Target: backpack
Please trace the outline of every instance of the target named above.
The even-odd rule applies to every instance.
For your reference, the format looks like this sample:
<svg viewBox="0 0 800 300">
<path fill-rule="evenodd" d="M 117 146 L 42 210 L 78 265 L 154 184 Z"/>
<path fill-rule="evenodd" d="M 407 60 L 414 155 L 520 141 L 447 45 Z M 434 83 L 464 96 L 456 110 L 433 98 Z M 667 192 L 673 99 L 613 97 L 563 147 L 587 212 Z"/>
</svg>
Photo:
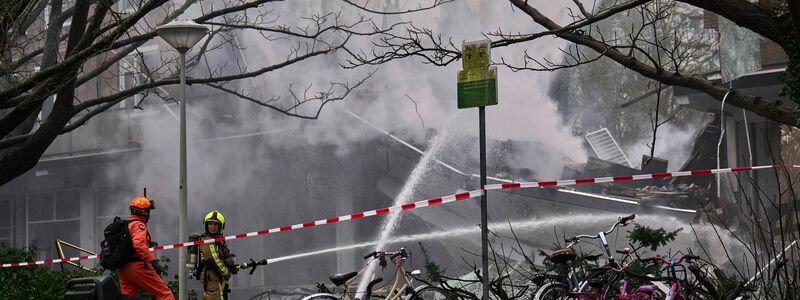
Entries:
<svg viewBox="0 0 800 300">
<path fill-rule="evenodd" d="M 129 262 L 134 261 L 134 251 L 128 225 L 132 221 L 128 220 L 123 220 L 119 217 L 115 217 L 112 223 L 106 226 L 104 233 L 105 238 L 101 243 L 101 254 L 100 261 L 102 268 L 110 270 L 116 270 Z"/>
</svg>

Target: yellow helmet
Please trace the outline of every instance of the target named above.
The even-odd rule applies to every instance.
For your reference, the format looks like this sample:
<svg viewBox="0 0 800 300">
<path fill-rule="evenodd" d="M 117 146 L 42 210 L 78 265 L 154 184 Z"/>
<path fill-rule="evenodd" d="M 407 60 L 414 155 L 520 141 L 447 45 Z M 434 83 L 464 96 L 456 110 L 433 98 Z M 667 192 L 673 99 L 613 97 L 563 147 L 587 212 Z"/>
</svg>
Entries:
<svg viewBox="0 0 800 300">
<path fill-rule="evenodd" d="M 207 227 L 208 222 L 215 222 L 220 224 L 220 230 L 224 229 L 225 225 L 225 219 L 223 215 L 218 211 L 215 210 L 210 212 L 204 217 L 204 223 L 203 221 L 204 227 L 208 228 Z"/>
</svg>

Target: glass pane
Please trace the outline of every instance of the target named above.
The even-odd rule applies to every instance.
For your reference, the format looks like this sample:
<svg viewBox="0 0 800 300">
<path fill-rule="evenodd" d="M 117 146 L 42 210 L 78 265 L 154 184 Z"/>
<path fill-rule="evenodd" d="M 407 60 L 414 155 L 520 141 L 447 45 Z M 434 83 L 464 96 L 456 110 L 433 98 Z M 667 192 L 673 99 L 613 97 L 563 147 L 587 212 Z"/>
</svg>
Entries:
<svg viewBox="0 0 800 300">
<path fill-rule="evenodd" d="M 119 6 L 120 12 L 131 12 L 136 10 L 141 7 L 143 0 L 120 0 L 119 2 Z"/>
<path fill-rule="evenodd" d="M 29 224 L 29 230 L 30 244 L 33 245 L 37 248 L 39 255 L 43 255 L 47 256 L 56 254 L 53 252 L 56 236 L 56 230 L 59 223 L 39 223 L 35 224 Z"/>
<path fill-rule="evenodd" d="M 59 239 L 76 245 L 80 244 L 80 225 L 79 221 L 67 221 L 65 222 L 57 222 L 33 224 L 29 225 L 30 231 L 31 245 L 35 244 L 40 254 L 48 257 L 49 258 L 57 257 L 58 254 L 55 247 L 55 240 Z"/>
<path fill-rule="evenodd" d="M 66 222 L 57 222 L 55 233 L 57 238 L 75 245 L 80 245 L 80 221 L 68 221 Z M 85 245 L 87 249 L 94 249 L 93 245 Z M 53 239 L 53 244 L 55 241 Z"/>
<path fill-rule="evenodd" d="M 55 204 L 56 208 L 56 219 L 62 220 L 67 219 L 80 218 L 80 195 L 78 191 L 67 191 L 65 192 L 58 192 L 56 196 L 56 200 Z"/>
<path fill-rule="evenodd" d="M 35 221 L 52 220 L 54 207 L 53 206 L 52 194 L 46 193 L 48 194 L 31 194 L 28 199 L 28 211 L 29 221 Z"/>
<path fill-rule="evenodd" d="M 720 16 L 719 17 L 720 47 L 720 54 L 721 74 L 723 82 L 728 82 L 748 73 L 762 69 L 761 68 L 760 41 L 761 39 L 759 35 L 747 29 L 740 27 L 734 23 Z"/>
<path fill-rule="evenodd" d="M 103 236 L 103 232 L 106 226 L 107 226 L 113 222 L 114 217 L 98 217 L 96 220 L 96 226 L 98 233 L 97 231 L 98 236 L 102 238 Z M 127 220 L 127 216 L 119 216 L 122 218 Z"/>
<path fill-rule="evenodd" d="M 117 187 L 108 187 L 101 189 L 99 189 L 96 195 L 97 205 L 97 216 L 116 216 L 125 217 L 127 216 L 128 202 L 134 197 L 130 194 L 132 190 L 126 187 L 121 186 Z"/>
<path fill-rule="evenodd" d="M 0 238 L 10 238 L 11 232 L 10 228 L 0 228 Z"/>
<path fill-rule="evenodd" d="M 11 201 L 9 200 L 0 200 L 0 215 L 0 227 L 3 227 L 10 226 L 11 222 Z"/>
</svg>

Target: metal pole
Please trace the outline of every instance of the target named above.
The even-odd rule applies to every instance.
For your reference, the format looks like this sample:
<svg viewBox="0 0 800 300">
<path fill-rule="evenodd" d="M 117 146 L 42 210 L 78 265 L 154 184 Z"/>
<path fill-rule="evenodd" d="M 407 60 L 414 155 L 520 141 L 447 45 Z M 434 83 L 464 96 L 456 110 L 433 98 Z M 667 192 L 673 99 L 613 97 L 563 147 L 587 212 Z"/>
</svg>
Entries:
<svg viewBox="0 0 800 300">
<path fill-rule="evenodd" d="M 488 229 L 487 225 L 488 221 L 487 202 L 487 196 L 486 191 L 483 191 L 480 202 L 481 214 L 481 233 L 483 288 L 482 300 L 489 300 L 489 274 L 488 251 Z M 486 179 L 486 152 L 485 113 L 485 106 L 479 106 L 479 128 L 480 150 L 480 178 L 481 190 L 487 184 Z"/>
<path fill-rule="evenodd" d="M 180 211 L 179 222 L 179 241 L 184 243 L 187 239 L 187 230 L 186 226 L 187 220 L 187 171 L 186 148 L 186 81 L 185 58 L 186 52 L 180 52 L 181 80 L 180 123 L 180 158 L 179 162 L 180 166 L 180 185 L 179 190 L 180 194 L 179 207 Z M 179 272 L 179 300 L 188 300 L 186 259 L 186 247 L 179 248 L 178 268 Z"/>
</svg>

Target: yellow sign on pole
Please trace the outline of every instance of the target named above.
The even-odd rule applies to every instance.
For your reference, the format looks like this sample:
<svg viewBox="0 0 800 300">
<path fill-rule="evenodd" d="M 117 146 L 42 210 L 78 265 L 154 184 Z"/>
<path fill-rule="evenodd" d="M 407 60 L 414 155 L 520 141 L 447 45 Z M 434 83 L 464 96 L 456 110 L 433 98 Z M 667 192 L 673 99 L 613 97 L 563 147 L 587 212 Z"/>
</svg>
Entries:
<svg viewBox="0 0 800 300">
<path fill-rule="evenodd" d="M 490 54 L 491 42 L 488 40 L 483 40 L 479 41 L 469 42 L 463 44 L 462 55 L 462 68 L 466 70 L 475 68 L 488 67 L 490 64 Z"/>
<path fill-rule="evenodd" d="M 490 52 L 491 42 L 486 40 L 464 43 L 462 50 L 462 62 L 463 70 L 457 72 L 457 100 L 458 108 L 463 108 L 478 107 L 497 104 L 497 69 L 494 67 L 490 67 Z"/>
<path fill-rule="evenodd" d="M 466 69 L 458 71 L 458 76 L 457 83 L 463 83 L 486 80 L 497 79 L 497 71 L 496 67 L 483 67 L 485 68 L 480 68 Z"/>
</svg>

